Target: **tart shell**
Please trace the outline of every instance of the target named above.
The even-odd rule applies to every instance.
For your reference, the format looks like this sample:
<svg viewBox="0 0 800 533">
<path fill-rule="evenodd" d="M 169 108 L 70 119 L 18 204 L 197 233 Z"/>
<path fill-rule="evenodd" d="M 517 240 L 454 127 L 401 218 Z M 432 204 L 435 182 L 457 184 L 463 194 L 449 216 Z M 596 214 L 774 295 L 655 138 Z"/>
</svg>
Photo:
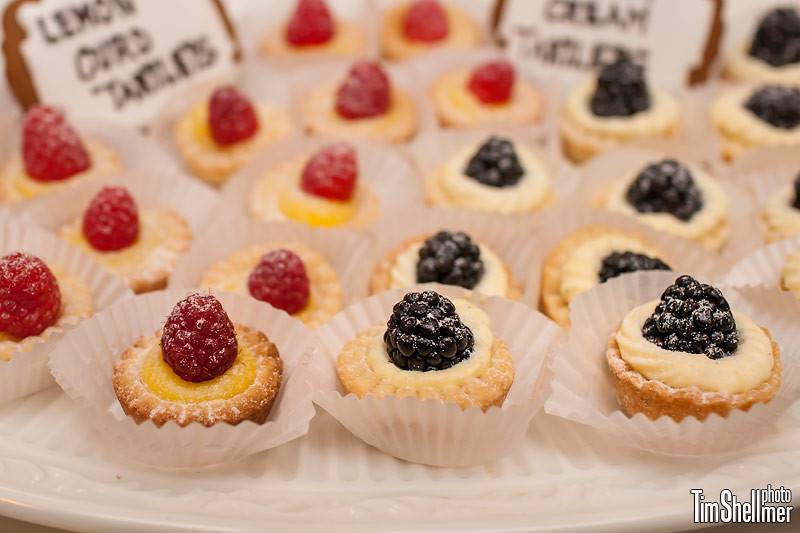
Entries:
<svg viewBox="0 0 800 533">
<path fill-rule="evenodd" d="M 391 60 L 404 60 L 433 49 L 448 48 L 462 49 L 477 46 L 482 38 L 482 32 L 477 23 L 468 15 L 461 10 L 450 5 L 442 5 L 446 13 L 449 27 L 449 34 L 440 41 L 433 43 L 420 43 L 407 39 L 403 33 L 404 18 L 409 8 L 408 3 L 402 3 L 388 10 L 383 18 L 380 39 L 380 48 L 383 56 Z"/>
</svg>

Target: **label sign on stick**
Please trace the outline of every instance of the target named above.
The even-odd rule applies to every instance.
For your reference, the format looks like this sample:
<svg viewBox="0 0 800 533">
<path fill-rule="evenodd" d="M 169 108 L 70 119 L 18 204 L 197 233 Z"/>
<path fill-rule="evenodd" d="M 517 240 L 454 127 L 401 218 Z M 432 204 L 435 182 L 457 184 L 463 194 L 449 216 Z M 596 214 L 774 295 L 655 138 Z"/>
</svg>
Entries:
<svg viewBox="0 0 800 533">
<path fill-rule="evenodd" d="M 3 12 L 3 51 L 9 85 L 17 101 L 25 108 L 37 103 L 47 103 L 87 116 L 118 121 L 130 125 L 141 125 L 153 118 L 173 91 L 188 83 L 220 75 L 233 67 L 241 55 L 235 32 L 220 0 L 11 0 Z"/>
<path fill-rule="evenodd" d="M 498 0 L 498 36 L 508 44 L 509 53 L 544 79 L 554 78 L 567 83 L 574 83 L 599 66 L 613 60 L 621 50 L 629 53 L 635 60 L 646 65 L 651 78 L 675 87 L 704 81 L 718 48 L 721 31 L 722 0 Z"/>
</svg>

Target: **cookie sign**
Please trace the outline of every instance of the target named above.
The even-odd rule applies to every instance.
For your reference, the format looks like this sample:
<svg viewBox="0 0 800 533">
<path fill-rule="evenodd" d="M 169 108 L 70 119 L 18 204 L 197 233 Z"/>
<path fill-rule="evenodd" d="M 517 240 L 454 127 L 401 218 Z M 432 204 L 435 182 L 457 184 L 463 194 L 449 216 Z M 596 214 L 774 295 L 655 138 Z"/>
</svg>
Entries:
<svg viewBox="0 0 800 533">
<path fill-rule="evenodd" d="M 603 64 L 610 62 L 621 51 L 627 52 L 637 61 L 647 66 L 650 77 L 664 84 L 682 86 L 704 81 L 717 50 L 721 31 L 721 0 L 499 0 L 497 35 L 508 44 L 509 53 L 543 78 L 573 83 Z"/>
<path fill-rule="evenodd" d="M 154 117 L 174 91 L 191 82 L 220 75 L 231 69 L 240 58 L 240 51 L 234 30 L 220 0 L 172 0 L 161 2 L 150 0 L 11 0 L 3 12 L 3 51 L 9 85 L 19 104 L 25 109 L 39 102 L 66 108 L 80 115 L 113 120 L 131 125 L 142 125 Z"/>
</svg>

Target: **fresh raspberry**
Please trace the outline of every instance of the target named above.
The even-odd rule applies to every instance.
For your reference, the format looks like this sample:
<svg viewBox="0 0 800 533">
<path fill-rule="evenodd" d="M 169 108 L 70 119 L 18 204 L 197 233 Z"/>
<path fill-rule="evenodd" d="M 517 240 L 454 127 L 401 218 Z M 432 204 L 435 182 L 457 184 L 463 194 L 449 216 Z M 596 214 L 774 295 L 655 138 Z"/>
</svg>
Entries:
<svg viewBox="0 0 800 533">
<path fill-rule="evenodd" d="M 336 100 L 336 109 L 338 114 L 345 119 L 354 119 L 367 118 L 381 115 L 387 112 L 390 104 L 390 83 L 386 74 L 378 63 L 372 62 L 360 62 L 352 66 L 346 78 L 338 89 Z"/>
<path fill-rule="evenodd" d="M 0 330 L 18 338 L 37 335 L 56 322 L 61 311 L 61 293 L 56 279 L 51 271 L 43 261 L 37 257 L 16 252 L 0 257 Z"/>
<path fill-rule="evenodd" d="M 303 261 L 294 253 L 286 249 L 272 250 L 263 256 L 250 274 L 248 281 L 248 288 L 251 295 L 258 300 L 265 302 L 292 315 L 306 307 L 309 298 L 310 284 Z"/>
<path fill-rule="evenodd" d="M 139 232 L 139 219 L 137 207 L 133 198 L 124 187 L 104 187 L 93 198 L 84 214 L 82 226 L 83 234 L 92 246 L 99 251 L 110 251 L 119 250 L 131 245 L 137 239 Z"/>
<path fill-rule="evenodd" d="M 468 82 L 468 89 L 482 102 L 486 104 L 494 104 L 508 102 L 511 96 L 515 78 L 515 73 L 513 65 L 507 61 L 503 60 L 484 63 L 474 70 Z"/>
<path fill-rule="evenodd" d="M 296 46 L 317 45 L 326 43 L 333 37 L 334 26 L 331 14 L 323 0 L 298 0 L 295 10 L 286 28 L 286 39 L 289 44 Z"/>
<path fill-rule="evenodd" d="M 439 41 L 447 37 L 449 31 L 447 14 L 437 0 L 418 0 L 409 7 L 404 20 L 404 34 L 408 39 L 423 42 L 430 43 Z"/>
<path fill-rule="evenodd" d="M 232 86 L 224 86 L 219 88 L 213 93 L 209 102 L 208 120 L 212 136 L 216 144 L 224 146 L 236 143 L 250 138 L 258 131 L 259 125 L 257 114 L 249 99 Z"/>
<path fill-rule="evenodd" d="M 324 147 L 313 155 L 308 161 L 303 169 L 301 181 L 301 188 L 306 192 L 313 195 L 331 199 L 345 201 L 352 197 L 356 185 L 357 173 L 356 155 L 353 147 L 346 143 L 341 142 Z"/>
<path fill-rule="evenodd" d="M 214 296 L 208 295 L 191 294 L 175 305 L 164 326 L 161 341 L 163 358 L 176 374 L 186 381 L 199 382 L 210 380 L 223 374 L 233 365 L 238 352 L 238 345 L 233 324 L 220 303 Z"/>
<path fill-rule="evenodd" d="M 90 166 L 90 157 L 79 136 L 58 111 L 48 106 L 35 106 L 28 111 L 24 120 L 22 136 L 22 154 L 27 174 L 35 180 L 44 181 L 54 181 L 66 179 L 74 175 L 87 170 Z"/>
</svg>

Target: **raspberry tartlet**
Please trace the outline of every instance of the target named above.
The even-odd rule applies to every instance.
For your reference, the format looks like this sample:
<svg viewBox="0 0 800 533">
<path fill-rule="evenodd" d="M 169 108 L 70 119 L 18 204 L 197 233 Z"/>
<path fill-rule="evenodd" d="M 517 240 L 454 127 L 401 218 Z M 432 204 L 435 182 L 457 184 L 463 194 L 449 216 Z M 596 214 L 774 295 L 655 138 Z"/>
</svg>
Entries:
<svg viewBox="0 0 800 533">
<path fill-rule="evenodd" d="M 578 230 L 564 238 L 547 255 L 542 268 L 540 302 L 541 310 L 558 324 L 564 327 L 569 326 L 569 305 L 575 297 L 610 279 L 631 272 L 651 270 L 669 270 L 671 258 L 666 256 L 656 247 L 647 242 L 646 238 L 640 235 L 615 228 L 596 225 L 592 225 Z"/>
<path fill-rule="evenodd" d="M 755 86 L 739 86 L 722 91 L 715 99 L 710 107 L 710 117 L 721 138 L 722 157 L 729 162 L 747 150 L 762 147 L 791 147 L 800 145 L 800 85 L 767 84 Z"/>
<path fill-rule="evenodd" d="M 486 245 L 474 240 L 466 233 L 442 230 L 432 235 L 414 237 L 400 244 L 383 259 L 376 264 L 371 275 L 369 287 L 372 294 L 390 289 L 410 287 L 420 283 L 438 283 L 458 286 L 488 295 L 517 298 L 521 296 L 521 285 L 503 259 Z"/>
<path fill-rule="evenodd" d="M 287 241 L 247 247 L 212 265 L 203 275 L 200 281 L 201 287 L 249 295 L 287 312 L 310 327 L 317 327 L 325 322 L 343 307 L 344 293 L 337 273 L 324 256 L 300 242 Z"/>
<path fill-rule="evenodd" d="M 633 217 L 657 230 L 693 241 L 713 251 L 719 251 L 728 240 L 729 228 L 729 200 L 723 188 L 709 175 L 698 166 L 668 158 L 650 163 L 643 168 L 613 183 L 595 200 L 597 206 L 613 212 Z"/>
<path fill-rule="evenodd" d="M 762 17 L 751 40 L 734 49 L 728 57 L 724 76 L 733 80 L 743 82 L 779 83 L 800 84 L 800 15 L 795 7 L 787 6 L 771 10 Z"/>
<path fill-rule="evenodd" d="M 467 128 L 492 124 L 510 124 L 515 125 L 536 123 L 541 119 L 544 105 L 544 96 L 529 82 L 519 77 L 513 64 L 505 60 L 496 60 L 483 63 L 472 69 L 464 68 L 455 70 L 442 75 L 436 80 L 431 88 L 431 96 L 439 123 L 447 127 Z"/>
<path fill-rule="evenodd" d="M 265 422 L 281 386 L 283 366 L 276 346 L 261 332 L 242 325 L 233 324 L 218 300 L 212 295 L 192 294 L 177 303 L 161 329 L 151 336 L 141 338 L 125 351 L 114 366 L 113 384 L 116 395 L 125 413 L 139 423 L 150 420 L 159 427 L 171 420 L 182 427 L 196 422 L 208 427 L 221 422 L 235 425 L 247 420 L 259 423 Z"/>
<path fill-rule="evenodd" d="M 434 206 L 459 207 L 503 214 L 532 212 L 541 209 L 553 198 L 550 175 L 541 158 L 523 143 L 513 139 L 492 135 L 484 140 L 461 148 L 444 163 L 426 176 L 426 201 Z"/>
<path fill-rule="evenodd" d="M 140 208 L 128 190 L 123 187 L 104 187 L 94 195 L 81 217 L 60 229 L 60 236 L 67 241 L 83 249 L 109 270 L 120 276 L 137 294 L 164 288 L 177 259 L 191 246 L 192 236 L 187 220 L 173 210 Z"/>
<path fill-rule="evenodd" d="M 378 398 L 390 396 L 435 399 L 459 405 L 463 410 L 472 405 L 486 411 L 490 406 L 501 406 L 515 378 L 514 362 L 504 341 L 494 335 L 488 314 L 466 299 L 449 299 L 434 291 L 408 292 L 395 306 L 386 325 L 376 325 L 360 333 L 343 347 L 336 362 L 338 376 L 346 391 L 362 398 L 368 395 Z"/>
<path fill-rule="evenodd" d="M 253 185 L 249 201 L 251 214 L 256 218 L 263 220 L 287 219 L 318 227 L 348 226 L 353 227 L 363 227 L 376 220 L 379 210 L 379 199 L 361 176 L 358 154 L 355 147 L 344 141 L 323 146 L 310 155 L 285 161 L 269 171 Z"/>
<path fill-rule="evenodd" d="M 621 55 L 616 61 L 601 68 L 596 78 L 579 85 L 568 94 L 560 116 L 559 128 L 564 154 L 575 163 L 582 163 L 605 151 L 633 141 L 651 138 L 667 138 L 676 135 L 680 127 L 680 119 L 678 105 L 668 93 L 647 83 L 643 67 L 634 63 L 627 55 Z"/>
<path fill-rule="evenodd" d="M 667 415 L 678 422 L 688 416 L 703 420 L 713 413 L 726 418 L 732 410 L 747 410 L 756 403 L 768 403 L 779 390 L 781 383 L 780 349 L 767 330 L 759 326 L 749 317 L 732 309 L 721 291 L 713 286 L 701 283 L 684 274 L 665 290 L 659 299 L 642 304 L 629 312 L 609 341 L 606 357 L 616 388 L 619 405 L 630 416 L 641 413 L 654 420 Z"/>
<path fill-rule="evenodd" d="M 344 138 L 364 138 L 398 143 L 406 141 L 416 133 L 418 126 L 418 121 L 416 105 L 409 93 L 395 85 L 381 65 L 375 62 L 358 62 L 351 66 L 343 79 L 329 83 L 324 83 L 305 96 L 302 106 L 306 128 L 309 133 Z"/>
<path fill-rule="evenodd" d="M 479 45 L 482 39 L 481 27 L 467 13 L 450 3 L 437 0 L 413 0 L 408 2 L 401 2 L 387 10 L 382 21 L 380 41 L 381 53 L 389 60 L 403 60 L 434 49 L 460 49 L 471 48 Z"/>
<path fill-rule="evenodd" d="M 93 303 L 91 291 L 81 280 L 63 271 L 55 265 L 48 265 L 38 257 L 19 252 L 14 252 L 0 257 L 0 361 L 9 361 L 17 353 L 28 351 L 36 344 L 93 314 Z"/>
<path fill-rule="evenodd" d="M 788 184 L 775 191 L 768 200 L 762 213 L 762 218 L 765 225 L 766 239 L 768 243 L 800 235 L 800 173 Z"/>
<path fill-rule="evenodd" d="M 269 30 L 261 42 L 261 52 L 267 56 L 288 58 L 309 56 L 330 57 L 343 57 L 360 55 L 365 50 L 365 37 L 362 31 L 353 21 L 343 20 L 334 16 L 325 0 L 297 0 L 289 19 L 279 28 Z"/>
<path fill-rule="evenodd" d="M 196 104 L 174 124 L 174 141 L 189 171 L 206 182 L 215 186 L 223 184 L 263 146 L 287 137 L 291 132 L 291 123 L 287 113 L 263 102 L 255 102 L 233 86 L 223 86 L 216 89 L 207 100 Z"/>
<path fill-rule="evenodd" d="M 11 203 L 19 202 L 52 193 L 77 180 L 111 175 L 121 170 L 121 165 L 116 153 L 102 142 L 92 139 L 82 139 L 78 132 L 66 120 L 60 112 L 51 107 L 42 105 L 31 108 L 26 114 L 22 128 L 20 151 L 9 160 L 0 171 L 0 200 Z"/>
</svg>

